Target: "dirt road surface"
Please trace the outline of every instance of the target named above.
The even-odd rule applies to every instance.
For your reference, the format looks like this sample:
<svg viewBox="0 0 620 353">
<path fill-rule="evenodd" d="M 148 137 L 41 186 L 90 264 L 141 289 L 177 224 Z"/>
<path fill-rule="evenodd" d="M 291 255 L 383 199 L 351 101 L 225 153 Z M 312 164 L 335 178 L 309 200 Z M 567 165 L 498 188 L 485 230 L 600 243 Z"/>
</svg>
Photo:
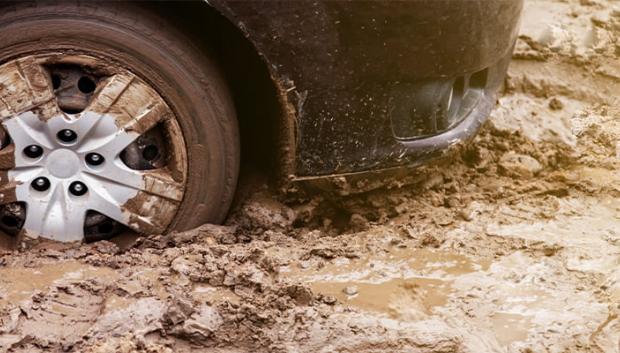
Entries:
<svg viewBox="0 0 620 353">
<path fill-rule="evenodd" d="M 620 54 L 620 4 L 614 0 L 527 0 L 519 40 L 504 91 L 491 118 L 475 142 L 452 157 L 420 170 L 413 185 L 396 185 L 362 195 L 333 198 L 323 194 L 283 205 L 265 188 L 240 205 L 226 226 L 206 226 L 190 232 L 141 238 L 127 250 L 107 241 L 81 246 L 39 245 L 29 251 L 2 253 L 0 259 L 0 348 L 6 352 L 182 352 L 421 352 L 522 352 L 620 352 Z"/>
</svg>

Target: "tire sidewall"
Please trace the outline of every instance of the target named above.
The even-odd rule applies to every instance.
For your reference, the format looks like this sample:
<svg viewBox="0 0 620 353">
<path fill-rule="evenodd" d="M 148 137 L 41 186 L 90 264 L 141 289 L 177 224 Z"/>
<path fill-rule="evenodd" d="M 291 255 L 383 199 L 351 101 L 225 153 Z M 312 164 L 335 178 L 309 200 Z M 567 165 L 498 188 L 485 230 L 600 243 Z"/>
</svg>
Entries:
<svg viewBox="0 0 620 353">
<path fill-rule="evenodd" d="M 64 6 L 62 15 L 57 10 L 40 8 L 36 11 L 30 9 L 30 14 L 17 11 L 11 21 L 5 19 L 0 22 L 0 64 L 22 56 L 50 52 L 68 54 L 85 54 L 111 64 L 120 66 L 134 73 L 157 90 L 172 108 L 181 127 L 187 151 L 187 181 L 184 198 L 168 230 L 186 230 L 207 222 L 217 223 L 223 221 L 234 195 L 239 165 L 239 147 L 237 125 L 233 106 L 226 86 L 213 62 L 198 50 L 183 36 L 171 28 L 153 28 L 152 19 L 137 22 L 131 19 L 105 12 L 88 13 L 79 7 L 69 7 Z"/>
</svg>

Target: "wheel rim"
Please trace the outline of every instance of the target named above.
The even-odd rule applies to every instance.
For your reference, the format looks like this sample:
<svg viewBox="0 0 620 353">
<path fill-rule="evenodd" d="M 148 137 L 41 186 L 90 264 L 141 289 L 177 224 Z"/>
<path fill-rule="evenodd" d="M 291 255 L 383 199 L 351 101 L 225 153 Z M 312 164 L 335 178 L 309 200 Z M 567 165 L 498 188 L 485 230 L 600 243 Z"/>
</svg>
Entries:
<svg viewBox="0 0 620 353">
<path fill-rule="evenodd" d="M 55 55 L 41 55 L 17 59 L 0 66 L 0 119 L 8 137 L 3 138 L 0 153 L 0 184 L 0 225 L 5 232 L 33 238 L 41 237 L 64 242 L 103 238 L 116 234 L 124 226 L 138 233 L 163 233 L 174 217 L 183 197 L 187 175 L 185 143 L 174 113 L 155 89 L 125 69 L 101 65 L 96 59 L 86 56 L 66 57 Z M 98 67 L 106 67 L 104 73 Z"/>
</svg>

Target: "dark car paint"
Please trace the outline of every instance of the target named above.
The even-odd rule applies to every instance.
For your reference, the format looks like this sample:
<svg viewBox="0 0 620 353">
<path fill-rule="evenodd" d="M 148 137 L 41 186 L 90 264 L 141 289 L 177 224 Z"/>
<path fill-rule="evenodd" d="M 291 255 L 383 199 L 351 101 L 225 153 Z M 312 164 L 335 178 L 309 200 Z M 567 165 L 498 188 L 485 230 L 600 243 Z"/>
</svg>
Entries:
<svg viewBox="0 0 620 353">
<path fill-rule="evenodd" d="M 294 160 L 293 173 L 297 178 L 349 173 L 417 164 L 459 141 L 469 138 L 475 133 L 494 105 L 496 92 L 503 79 L 517 33 L 522 0 L 418 0 L 396 1 L 262 1 L 210 0 L 209 4 L 218 10 L 244 33 L 264 59 L 281 94 L 293 131 L 290 143 Z M 452 130 L 430 138 L 403 140 L 395 137 L 391 120 L 394 108 L 411 102 L 402 100 L 401 90 L 423 83 L 469 75 L 486 68 L 490 70 L 478 103 Z"/>
</svg>

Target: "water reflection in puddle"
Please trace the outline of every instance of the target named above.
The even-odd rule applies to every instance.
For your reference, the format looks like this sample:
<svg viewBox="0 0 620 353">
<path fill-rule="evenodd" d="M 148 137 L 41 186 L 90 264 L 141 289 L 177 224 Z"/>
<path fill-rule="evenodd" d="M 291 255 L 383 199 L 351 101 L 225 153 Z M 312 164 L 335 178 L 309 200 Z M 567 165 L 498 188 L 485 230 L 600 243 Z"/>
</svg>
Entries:
<svg viewBox="0 0 620 353">
<path fill-rule="evenodd" d="M 421 313 L 430 314 L 432 308 L 446 304 L 448 294 L 451 290 L 449 282 L 440 279 L 418 278 L 410 278 L 406 279 L 393 279 L 379 283 L 370 283 L 361 281 L 341 282 L 320 281 L 308 283 L 315 293 L 334 296 L 343 303 L 363 309 L 387 314 L 393 318 L 404 318 L 409 319 L 417 317 Z M 350 295 L 351 290 L 354 290 L 354 294 Z"/>
<path fill-rule="evenodd" d="M 315 292 L 336 297 L 343 303 L 362 309 L 386 314 L 394 318 L 409 319 L 431 313 L 433 307 L 444 305 L 452 290 L 451 283 L 454 277 L 488 268 L 489 263 L 476 262 L 465 256 L 448 252 L 423 249 L 394 249 L 388 253 L 357 261 L 343 260 L 328 264 L 318 270 L 291 270 L 287 276 L 297 277 L 301 281 L 307 283 Z"/>
<path fill-rule="evenodd" d="M 532 327 L 531 317 L 518 314 L 497 312 L 491 317 L 491 319 L 495 336 L 500 344 L 506 346 L 513 342 L 525 340 L 527 338 L 529 329 Z"/>
<path fill-rule="evenodd" d="M 118 276 L 114 270 L 107 268 L 101 268 L 83 264 L 76 261 L 67 261 L 58 263 L 43 265 L 40 267 L 28 267 L 4 268 L 0 269 L 0 307 L 10 304 L 16 304 L 31 297 L 37 291 L 43 291 L 62 281 L 77 281 L 90 278 L 96 278 L 101 281 L 110 282 L 114 281 Z"/>
<path fill-rule="evenodd" d="M 445 251 L 422 249 L 394 249 L 387 253 L 357 260 L 341 259 L 328 263 L 318 269 L 288 268 L 283 275 L 306 284 L 316 293 L 335 297 L 344 305 L 387 316 L 395 320 L 410 321 L 424 319 L 433 314 L 440 314 L 436 309 L 446 306 L 451 295 L 460 289 L 453 287 L 455 280 L 467 280 L 467 275 L 487 271 L 491 265 L 490 261 L 474 260 L 466 256 Z M 544 291 L 514 288 L 501 295 L 500 301 L 494 304 L 497 309 L 490 312 L 480 325 L 491 329 L 500 345 L 507 346 L 514 342 L 525 340 L 532 325 L 532 310 L 538 310 L 543 303 Z M 514 310 L 502 311 L 503 307 Z"/>
</svg>

